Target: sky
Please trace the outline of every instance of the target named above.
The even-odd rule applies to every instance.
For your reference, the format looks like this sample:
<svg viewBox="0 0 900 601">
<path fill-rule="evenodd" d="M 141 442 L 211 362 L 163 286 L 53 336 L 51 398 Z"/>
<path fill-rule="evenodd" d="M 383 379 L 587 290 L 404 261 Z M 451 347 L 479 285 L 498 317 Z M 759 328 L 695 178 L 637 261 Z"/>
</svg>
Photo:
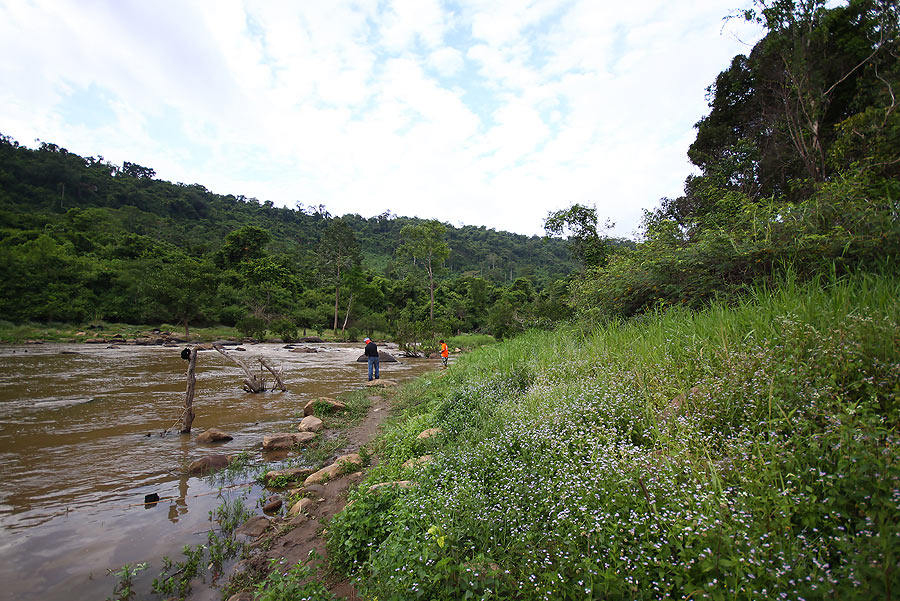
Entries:
<svg viewBox="0 0 900 601">
<path fill-rule="evenodd" d="M 105 0 L 0 0 L 0 132 L 33 149 L 37 139 L 120 165 L 125 160 L 155 169 L 158 179 L 204 186 L 215 193 L 241 195 L 289 207 L 324 205 L 332 215 L 391 213 L 541 236 L 547 213 L 578 203 L 596 206 L 601 221 L 615 222 L 611 235 L 635 237 L 644 210 L 656 207 L 662 197 L 678 197 L 692 168 L 685 153 L 695 136 L 694 124 L 708 112 L 704 91 L 737 54 L 747 54 L 763 32 L 727 15 L 748 4 L 741 0 L 357 0 Z"/>
</svg>

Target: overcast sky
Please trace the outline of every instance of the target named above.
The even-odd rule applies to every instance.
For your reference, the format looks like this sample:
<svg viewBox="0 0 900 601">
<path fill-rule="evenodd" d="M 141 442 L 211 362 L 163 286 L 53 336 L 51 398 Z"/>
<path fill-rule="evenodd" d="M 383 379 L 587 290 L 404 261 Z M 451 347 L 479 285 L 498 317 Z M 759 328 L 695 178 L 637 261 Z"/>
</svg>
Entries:
<svg viewBox="0 0 900 601">
<path fill-rule="evenodd" d="M 685 154 L 695 135 L 693 125 L 707 112 L 705 89 L 736 54 L 747 53 L 761 31 L 725 16 L 748 3 L 744 0 L 454 0 L 270 1 L 0 0 L 0 132 L 34 148 L 36 137 L 87 157 L 101 155 L 116 165 L 128 160 L 155 169 L 161 179 L 203 185 L 214 192 L 271 200 L 278 206 L 325 205 L 332 214 L 358 213 L 367 217 L 385 212 L 538 235 L 548 212 L 577 203 L 596 204 L 601 218 L 616 221 L 615 235 L 629 236 L 637 229 L 643 210 L 655 207 L 661 197 L 679 195 L 691 167 Z"/>
</svg>

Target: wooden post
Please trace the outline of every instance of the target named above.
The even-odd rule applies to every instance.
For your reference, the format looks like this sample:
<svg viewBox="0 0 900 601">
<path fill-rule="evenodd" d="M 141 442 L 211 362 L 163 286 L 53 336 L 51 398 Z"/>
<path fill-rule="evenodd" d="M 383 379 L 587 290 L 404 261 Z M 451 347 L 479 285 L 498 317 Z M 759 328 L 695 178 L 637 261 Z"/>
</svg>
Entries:
<svg viewBox="0 0 900 601">
<path fill-rule="evenodd" d="M 181 434 L 190 434 L 192 422 L 195 416 L 192 405 L 195 389 L 196 378 L 194 373 L 195 371 L 197 356 L 197 348 L 191 348 L 190 353 L 189 365 L 186 375 L 187 383 Z"/>
</svg>

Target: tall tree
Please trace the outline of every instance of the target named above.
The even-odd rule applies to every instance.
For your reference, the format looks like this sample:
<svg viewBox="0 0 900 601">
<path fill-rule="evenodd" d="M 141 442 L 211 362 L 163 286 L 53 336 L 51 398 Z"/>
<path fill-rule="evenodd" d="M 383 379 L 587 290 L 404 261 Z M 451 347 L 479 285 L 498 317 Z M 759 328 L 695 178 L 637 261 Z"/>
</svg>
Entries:
<svg viewBox="0 0 900 601">
<path fill-rule="evenodd" d="M 402 243 L 397 251 L 399 255 L 413 258 L 414 262 L 421 262 L 429 278 L 430 301 L 430 317 L 432 332 L 434 338 L 434 276 L 435 268 L 441 265 L 450 255 L 450 248 L 445 240 L 446 228 L 442 223 L 436 220 L 430 220 L 420 224 L 404 226 L 401 230 L 401 237 Z"/>
<path fill-rule="evenodd" d="M 605 265 L 608 260 L 610 249 L 607 238 L 598 232 L 598 218 L 596 208 L 583 205 L 576 203 L 567 209 L 550 212 L 544 222 L 544 228 L 548 236 L 567 237 L 573 254 L 580 260 L 585 267 L 593 267 Z M 604 226 L 607 230 L 614 225 L 608 219 Z"/>
<path fill-rule="evenodd" d="M 333 218 L 329 222 L 319 243 L 317 255 L 319 271 L 329 283 L 333 284 L 335 288 L 335 297 L 333 331 L 337 333 L 342 275 L 345 271 L 361 264 L 361 255 L 359 246 L 352 229 L 342 218 Z"/>
</svg>

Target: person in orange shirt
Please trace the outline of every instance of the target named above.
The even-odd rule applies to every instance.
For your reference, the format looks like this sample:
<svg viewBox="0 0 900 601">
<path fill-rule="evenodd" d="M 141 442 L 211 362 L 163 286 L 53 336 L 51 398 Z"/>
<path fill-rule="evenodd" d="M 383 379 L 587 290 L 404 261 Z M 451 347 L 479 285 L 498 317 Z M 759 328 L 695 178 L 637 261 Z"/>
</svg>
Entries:
<svg viewBox="0 0 900 601">
<path fill-rule="evenodd" d="M 444 369 L 446 369 L 448 364 L 449 354 L 449 350 L 447 345 L 443 339 L 439 341 L 441 346 L 441 350 L 440 351 L 442 364 Z"/>
</svg>

